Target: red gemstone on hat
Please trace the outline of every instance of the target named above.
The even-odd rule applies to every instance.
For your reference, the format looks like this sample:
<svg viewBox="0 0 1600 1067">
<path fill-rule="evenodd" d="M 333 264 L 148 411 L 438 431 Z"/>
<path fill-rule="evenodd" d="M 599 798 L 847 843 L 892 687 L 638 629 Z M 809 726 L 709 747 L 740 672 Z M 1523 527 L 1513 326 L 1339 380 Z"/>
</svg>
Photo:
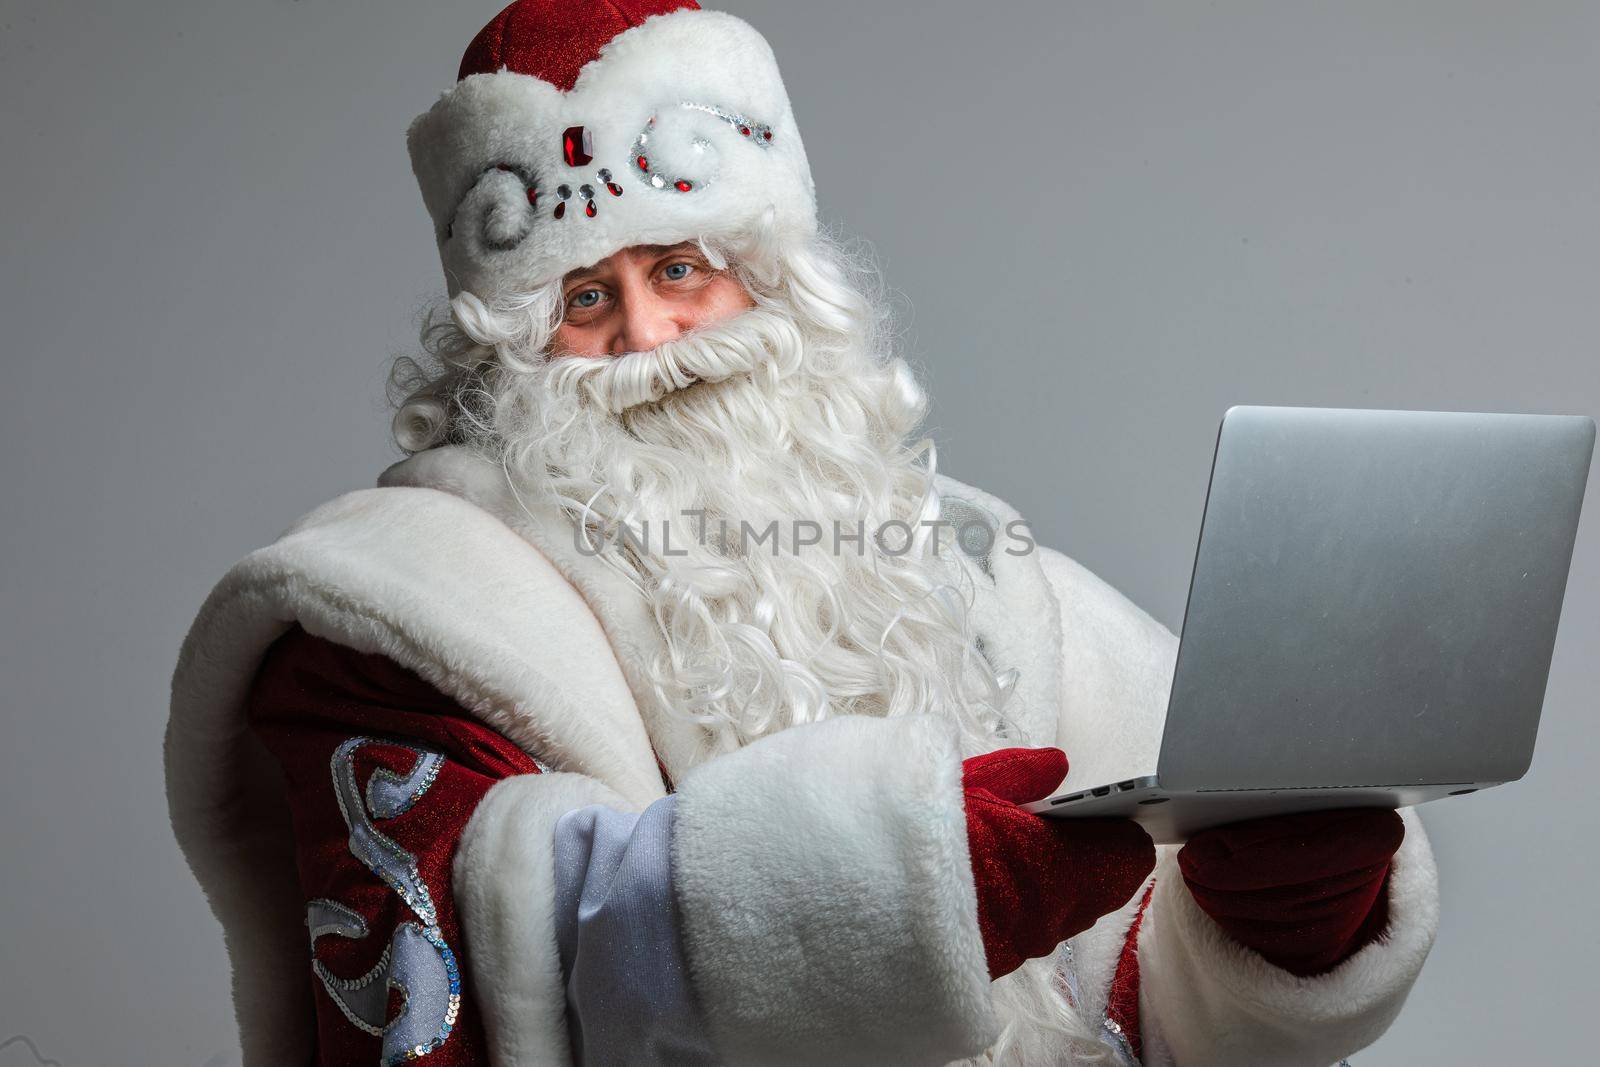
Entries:
<svg viewBox="0 0 1600 1067">
<path fill-rule="evenodd" d="M 531 187 L 527 189 L 527 198 L 530 205 L 537 205 L 537 190 Z"/>
<path fill-rule="evenodd" d="M 771 131 L 769 130 L 763 132 L 763 137 L 767 140 L 771 140 L 773 135 Z"/>
<path fill-rule="evenodd" d="M 745 136 L 749 136 L 751 132 L 750 128 L 746 126 L 739 126 L 739 132 Z"/>
<path fill-rule="evenodd" d="M 692 190 L 692 184 L 689 180 L 681 179 L 674 184 L 679 191 L 686 192 Z"/>
<path fill-rule="evenodd" d="M 586 165 L 592 160 L 592 138 L 584 126 L 574 126 L 566 129 L 563 133 L 563 156 L 567 166 L 576 167 Z"/>
<path fill-rule="evenodd" d="M 585 213 L 588 217 L 595 217 L 597 211 L 596 202 L 592 199 L 586 202 Z"/>
<path fill-rule="evenodd" d="M 623 194 L 623 190 L 621 186 L 614 182 L 607 182 L 607 188 L 613 196 L 620 196 Z"/>
<path fill-rule="evenodd" d="M 560 219 L 564 217 L 565 209 L 565 202 L 558 202 L 555 207 L 553 213 L 553 218 Z"/>
<path fill-rule="evenodd" d="M 643 171 L 648 171 L 649 167 L 647 158 L 642 155 L 636 158 L 636 161 L 638 168 Z"/>
</svg>

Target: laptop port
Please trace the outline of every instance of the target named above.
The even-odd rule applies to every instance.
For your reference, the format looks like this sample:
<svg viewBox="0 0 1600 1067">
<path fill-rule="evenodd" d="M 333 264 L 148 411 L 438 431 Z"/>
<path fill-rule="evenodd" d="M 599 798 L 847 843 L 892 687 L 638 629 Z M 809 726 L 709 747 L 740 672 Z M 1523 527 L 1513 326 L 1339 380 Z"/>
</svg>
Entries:
<svg viewBox="0 0 1600 1067">
<path fill-rule="evenodd" d="M 1135 784 L 1133 780 L 1128 780 L 1117 784 L 1116 788 L 1120 792 L 1130 791 L 1134 788 Z"/>
<path fill-rule="evenodd" d="M 1111 791 L 1111 787 L 1109 786 L 1091 789 L 1093 797 L 1106 797 Z"/>
<path fill-rule="evenodd" d="M 1063 797 L 1057 798 L 1051 801 L 1051 806 L 1055 806 L 1083 799 L 1084 794 L 1080 793 Z"/>
</svg>

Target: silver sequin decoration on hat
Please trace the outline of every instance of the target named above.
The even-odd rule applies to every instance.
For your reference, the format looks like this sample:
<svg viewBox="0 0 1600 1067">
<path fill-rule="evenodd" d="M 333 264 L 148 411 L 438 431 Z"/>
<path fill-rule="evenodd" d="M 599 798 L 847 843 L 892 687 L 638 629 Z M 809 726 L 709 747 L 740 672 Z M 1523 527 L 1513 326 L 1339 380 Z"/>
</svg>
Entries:
<svg viewBox="0 0 1600 1067">
<path fill-rule="evenodd" d="M 719 158 L 716 145 L 707 137 L 693 133 L 691 129 L 676 129 L 695 119 L 694 113 L 712 116 L 733 130 L 737 138 L 767 149 L 773 145 L 774 133 L 771 126 L 719 106 L 691 101 L 680 101 L 675 108 L 654 114 L 632 143 L 629 169 L 645 184 L 656 189 L 687 193 L 703 189 L 713 184 L 718 175 Z M 687 143 L 693 159 L 673 159 L 671 147 L 663 150 L 664 139 L 669 145 Z"/>
</svg>

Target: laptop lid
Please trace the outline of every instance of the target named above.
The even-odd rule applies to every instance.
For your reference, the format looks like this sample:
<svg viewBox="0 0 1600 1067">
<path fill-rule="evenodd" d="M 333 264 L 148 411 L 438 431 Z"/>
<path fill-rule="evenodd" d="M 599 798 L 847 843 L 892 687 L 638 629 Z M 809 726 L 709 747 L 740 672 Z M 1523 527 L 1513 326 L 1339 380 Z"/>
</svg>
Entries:
<svg viewBox="0 0 1600 1067">
<path fill-rule="evenodd" d="M 1159 758 L 1158 777 L 1167 790 L 1508 782 L 1523 775 L 1530 763 L 1595 435 L 1593 419 L 1571 416 L 1238 406 L 1227 410 L 1220 429 Z"/>
</svg>

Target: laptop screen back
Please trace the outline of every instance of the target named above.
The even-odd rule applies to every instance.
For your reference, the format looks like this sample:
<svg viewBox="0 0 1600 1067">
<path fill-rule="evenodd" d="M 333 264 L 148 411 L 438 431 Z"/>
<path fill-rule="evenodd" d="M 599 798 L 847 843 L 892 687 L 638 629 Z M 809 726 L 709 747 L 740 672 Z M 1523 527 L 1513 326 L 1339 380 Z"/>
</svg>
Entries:
<svg viewBox="0 0 1600 1067">
<path fill-rule="evenodd" d="M 1509 781 L 1529 766 L 1596 431 L 1588 417 L 1236 406 L 1225 415 L 1214 462 L 1160 756 L 1159 779 L 1169 789 L 1395 785 Z"/>
</svg>

